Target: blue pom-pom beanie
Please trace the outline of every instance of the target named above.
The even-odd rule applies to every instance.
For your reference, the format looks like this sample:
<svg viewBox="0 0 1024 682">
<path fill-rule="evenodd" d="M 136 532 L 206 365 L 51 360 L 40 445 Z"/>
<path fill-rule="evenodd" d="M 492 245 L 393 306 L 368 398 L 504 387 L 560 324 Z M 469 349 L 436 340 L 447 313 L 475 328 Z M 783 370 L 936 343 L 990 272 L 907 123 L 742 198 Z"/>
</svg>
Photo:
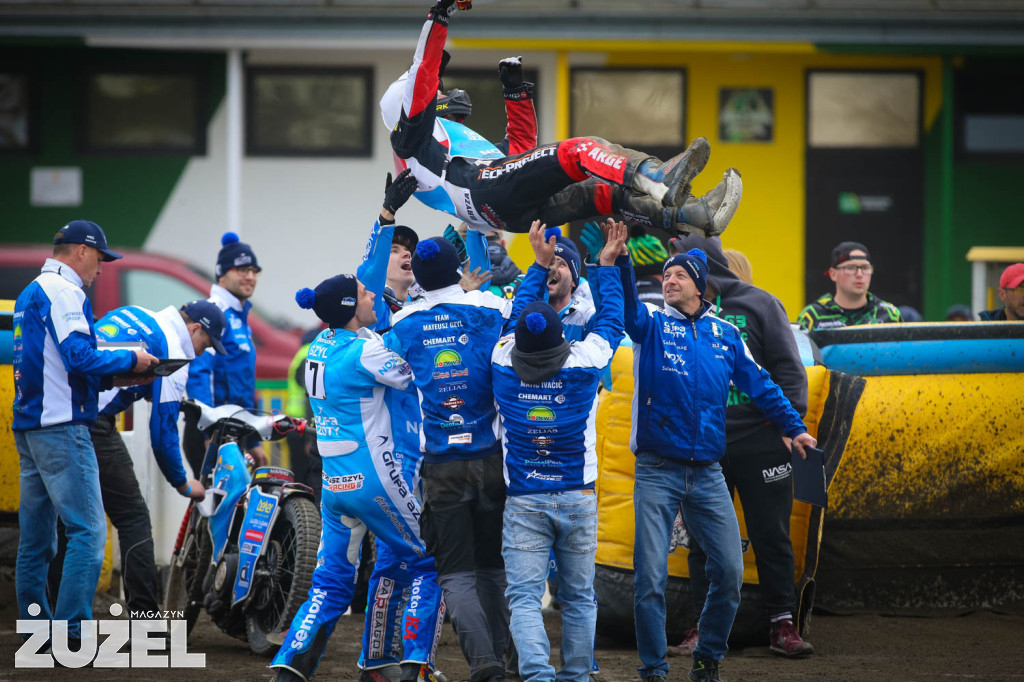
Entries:
<svg viewBox="0 0 1024 682">
<path fill-rule="evenodd" d="M 218 279 L 231 269 L 237 267 L 253 266 L 262 271 L 255 254 L 248 244 L 241 242 L 237 234 L 229 231 L 224 234 L 221 239 L 222 247 L 218 254 L 215 269 L 215 277 Z"/>
<path fill-rule="evenodd" d="M 417 282 L 424 290 L 431 291 L 458 284 L 462 278 L 461 263 L 457 252 L 452 244 L 442 237 L 433 237 L 428 239 L 420 240 L 417 245 L 411 261 L 411 267 Z"/>
<path fill-rule="evenodd" d="M 358 280 L 351 274 L 342 274 L 325 280 L 318 285 L 315 290 L 304 288 L 296 292 L 295 299 L 299 306 L 305 309 L 313 309 L 317 316 L 331 328 L 342 328 L 352 319 L 356 311 L 358 292 Z"/>
<path fill-rule="evenodd" d="M 516 347 L 519 351 L 528 353 L 548 350 L 556 347 L 564 341 L 562 325 L 558 315 L 550 304 L 544 301 L 536 301 L 527 305 L 521 313 L 515 328 L 515 335 Z"/>
<path fill-rule="evenodd" d="M 694 282 L 702 298 L 706 293 L 709 268 L 705 251 L 695 248 L 684 254 L 676 254 L 666 261 L 663 268 L 663 273 L 673 266 L 681 266 Z"/>
</svg>

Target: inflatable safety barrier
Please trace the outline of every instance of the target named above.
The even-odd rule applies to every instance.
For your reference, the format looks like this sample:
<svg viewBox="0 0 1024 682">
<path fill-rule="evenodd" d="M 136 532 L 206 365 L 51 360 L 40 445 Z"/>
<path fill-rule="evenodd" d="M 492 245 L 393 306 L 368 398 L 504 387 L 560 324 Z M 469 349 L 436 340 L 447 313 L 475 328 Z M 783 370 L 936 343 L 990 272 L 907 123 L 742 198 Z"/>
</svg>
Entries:
<svg viewBox="0 0 1024 682">
<path fill-rule="evenodd" d="M 599 512 L 597 563 L 595 587 L 599 604 L 598 632 L 625 639 L 634 637 L 633 612 L 633 553 L 634 523 L 633 492 L 635 459 L 628 446 L 631 427 L 631 407 L 633 391 L 632 348 L 619 347 L 612 364 L 613 390 L 603 393 L 599 407 L 597 442 L 599 469 L 597 484 Z M 856 377 L 831 371 L 821 366 L 808 367 L 809 407 L 805 423 L 826 454 L 826 474 L 829 484 L 839 467 L 864 381 Z M 823 517 L 820 509 L 796 500 L 791 519 L 791 534 L 796 562 L 795 581 L 799 600 L 798 627 L 803 626 L 814 600 L 815 580 Z M 731 640 L 735 646 L 767 640 L 767 620 L 760 597 L 754 554 L 746 539 L 744 519 L 737 498 L 736 505 L 744 547 L 744 582 L 740 605 Z M 669 555 L 669 583 L 666 590 L 668 633 L 671 641 L 681 639 L 683 631 L 694 624 L 698 615 L 692 607 L 688 586 L 687 549 L 680 545 Z"/>
<path fill-rule="evenodd" d="M 832 488 L 819 568 L 819 603 L 834 609 L 881 608 L 900 610 L 989 607 L 1024 602 L 1024 323 L 979 323 L 888 325 L 822 331 L 812 334 L 828 367 L 865 376 L 867 383 L 838 476 Z"/>
</svg>

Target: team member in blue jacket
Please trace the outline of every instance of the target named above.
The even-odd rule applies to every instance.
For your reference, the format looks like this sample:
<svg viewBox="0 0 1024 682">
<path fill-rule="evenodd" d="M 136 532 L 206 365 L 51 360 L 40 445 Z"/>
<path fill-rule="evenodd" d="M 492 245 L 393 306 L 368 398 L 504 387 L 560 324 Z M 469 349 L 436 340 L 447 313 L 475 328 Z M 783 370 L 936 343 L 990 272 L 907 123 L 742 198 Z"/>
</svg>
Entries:
<svg viewBox="0 0 1024 682">
<path fill-rule="evenodd" d="M 596 276 L 602 280 L 603 301 L 594 319 L 593 331 L 583 340 L 569 344 L 553 306 L 539 301 L 524 307 L 513 335 L 502 338 L 491 356 L 494 393 L 503 424 L 504 468 L 508 496 L 504 513 L 502 553 L 505 561 L 511 616 L 511 630 L 519 656 L 519 675 L 527 682 L 556 680 L 540 607 L 550 554 L 553 550 L 560 577 L 559 598 L 561 605 L 563 666 L 556 678 L 584 682 L 591 672 L 597 608 L 593 593 L 594 560 L 597 544 L 597 510 L 594 484 L 597 474 L 595 422 L 599 381 L 623 335 L 621 280 L 613 262 L 626 241 L 627 229 L 621 222 L 613 230 Z"/>
<path fill-rule="evenodd" d="M 816 443 L 781 390 L 751 356 L 735 326 L 714 316 L 704 297 L 709 269 L 704 252 L 694 249 L 665 261 L 662 284 L 665 306 L 661 309 L 639 303 L 632 267 L 626 271 L 629 288 L 625 292 L 625 328 L 633 342 L 635 390 L 632 413 L 631 448 L 636 455 L 634 568 L 635 572 L 635 617 L 641 677 L 645 682 L 664 682 L 667 673 L 664 593 L 667 577 L 667 560 L 671 531 L 677 510 L 682 509 L 687 529 L 707 554 L 708 595 L 698 623 L 699 636 L 688 679 L 696 681 L 719 680 L 718 665 L 727 650 L 727 641 L 739 602 L 743 568 L 739 530 L 732 501 L 718 460 L 725 454 L 725 414 L 731 383 L 747 394 L 769 419 L 781 428 L 799 454 Z"/>
<path fill-rule="evenodd" d="M 221 239 L 222 247 L 218 254 L 215 272 L 217 282 L 212 285 L 209 300 L 223 311 L 227 321 L 227 327 L 222 341 L 226 351 L 224 355 L 208 352 L 196 358 L 191 364 L 188 378 L 187 391 L 189 397 L 211 406 L 230 404 L 252 409 L 256 406 L 255 396 L 256 376 L 256 351 L 248 321 L 248 315 L 252 307 L 250 300 L 262 271 L 255 254 L 249 245 L 239 241 L 238 235 L 228 231 Z M 262 447 L 259 443 L 248 449 L 258 466 L 268 463 Z M 190 452 L 189 457 L 194 469 L 198 468 L 197 452 Z"/>
<path fill-rule="evenodd" d="M 375 323 L 374 295 L 351 275 L 339 275 L 322 282 L 315 290 L 303 289 L 295 296 L 301 307 L 312 308 L 329 327 L 311 343 L 307 360 L 306 385 L 314 415 L 319 449 L 323 460 L 322 539 L 308 600 L 300 608 L 271 667 L 290 670 L 308 680 L 315 671 L 334 626 L 351 601 L 362 540 L 367 528 L 390 548 L 404 566 L 406 581 L 395 580 L 396 594 L 408 590 L 410 596 L 403 614 L 404 657 L 401 661 L 401 679 L 415 680 L 424 665 L 431 667 L 443 617 L 433 560 L 429 557 L 419 533 L 420 506 L 401 473 L 401 465 L 395 454 L 387 392 L 407 388 L 413 372 L 403 359 L 385 347 L 380 336 L 368 329 Z M 394 679 L 377 671 L 363 670 L 361 680 Z M 367 641 L 372 633 L 366 631 L 362 642 L 365 651 L 382 643 Z"/>
<path fill-rule="evenodd" d="M 440 237 L 420 241 L 411 264 L 417 281 L 425 291 L 424 299 L 403 308 L 393 319 L 395 324 L 384 340 L 412 365 L 423 418 L 421 438 L 424 509 L 420 527 L 427 547 L 437 562 L 439 580 L 464 654 L 470 666 L 470 682 L 502 677 L 504 670 L 503 657 L 508 645 L 508 615 L 500 540 L 501 518 L 504 500 L 499 423 L 492 395 L 490 353 L 511 319 L 513 324 L 519 309 L 540 297 L 554 250 L 554 237 L 544 242 L 544 226 L 535 221 L 529 236 L 538 261 L 531 267 L 514 303 L 484 291 L 465 291 L 458 285 L 461 279 L 460 260 L 452 244 Z"/>
<path fill-rule="evenodd" d="M 392 182 L 388 173 L 382 209 L 372 229 L 357 277 L 375 297 L 376 331 L 381 334 L 390 329 L 392 315 L 403 307 L 414 279 L 411 267 L 411 256 L 419 238 L 410 227 L 395 224 L 395 215 L 416 189 L 417 182 L 406 169 Z M 401 644 L 407 633 L 403 632 L 401 615 L 410 596 L 395 591 L 395 584 L 409 583 L 402 578 L 407 572 L 401 555 L 392 551 L 389 544 L 378 539 L 376 543 L 376 561 L 369 581 L 365 624 L 366 640 L 370 647 L 362 649 L 359 664 L 364 670 L 373 671 L 398 663 L 403 657 Z M 417 391 L 411 383 L 405 390 L 391 389 L 388 393 L 388 408 L 391 414 L 395 452 L 400 459 L 406 484 L 415 494 L 418 489 L 420 459 L 419 438 L 421 419 Z M 438 614 L 420 613 L 422 622 L 434 622 Z"/>
<path fill-rule="evenodd" d="M 189 479 L 183 466 L 178 434 L 178 418 L 190 367 L 185 366 L 168 376 L 158 376 L 151 385 L 107 390 L 99 396 L 99 416 L 90 433 L 96 454 L 104 510 L 117 530 L 120 550 L 122 582 L 129 614 L 138 618 L 153 617 L 158 610 L 158 580 L 149 510 L 141 493 L 129 452 L 116 428 L 116 416 L 141 398 L 152 402 L 149 424 L 150 439 L 156 461 L 168 483 L 181 495 L 202 500 L 206 491 L 197 479 Z M 162 358 L 193 359 L 209 348 L 224 353 L 221 340 L 226 318 L 217 306 L 207 301 L 193 301 L 177 309 L 172 306 L 156 312 L 133 305 L 113 310 L 95 324 L 99 340 L 116 343 L 143 343 L 149 351 Z"/>
<path fill-rule="evenodd" d="M 110 375 L 147 370 L 158 359 L 144 351 L 116 350 L 98 351 L 90 303 L 83 290 L 101 274 L 102 264 L 122 257 L 109 249 L 102 228 L 93 222 L 78 219 L 63 227 L 54 237 L 53 257 L 46 260 L 40 275 L 21 292 L 14 306 L 13 371 L 14 381 L 13 430 L 20 461 L 19 543 L 16 566 L 16 587 L 20 619 L 68 620 L 68 637 L 77 640 L 81 635 L 81 621 L 92 619 L 92 603 L 102 565 L 106 533 L 96 459 L 88 431 L 97 416 L 97 395 L 102 384 L 113 385 Z M 56 552 L 58 514 L 67 528 L 68 548 L 54 612 L 45 593 L 48 567 Z"/>
</svg>

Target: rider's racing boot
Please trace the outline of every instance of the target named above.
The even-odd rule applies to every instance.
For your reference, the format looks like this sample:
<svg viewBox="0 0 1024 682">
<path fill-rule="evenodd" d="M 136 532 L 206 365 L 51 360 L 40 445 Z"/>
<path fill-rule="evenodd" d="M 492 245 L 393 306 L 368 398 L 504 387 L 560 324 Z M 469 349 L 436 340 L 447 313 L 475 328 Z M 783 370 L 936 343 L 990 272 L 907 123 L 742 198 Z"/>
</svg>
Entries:
<svg viewBox="0 0 1024 682">
<path fill-rule="evenodd" d="M 622 184 L 635 191 L 649 195 L 661 202 L 665 206 L 681 206 L 690 195 L 690 184 L 695 176 L 703 170 L 709 160 L 710 146 L 706 138 L 698 137 L 693 140 L 683 152 L 662 163 L 656 158 L 633 152 Z"/>
<path fill-rule="evenodd" d="M 695 232 L 707 238 L 720 235 L 728 225 L 736 211 L 742 196 L 742 181 L 738 170 L 730 168 L 724 173 L 722 181 L 706 194 L 697 198 L 691 198 L 676 209 L 676 230 L 685 233 Z"/>
</svg>

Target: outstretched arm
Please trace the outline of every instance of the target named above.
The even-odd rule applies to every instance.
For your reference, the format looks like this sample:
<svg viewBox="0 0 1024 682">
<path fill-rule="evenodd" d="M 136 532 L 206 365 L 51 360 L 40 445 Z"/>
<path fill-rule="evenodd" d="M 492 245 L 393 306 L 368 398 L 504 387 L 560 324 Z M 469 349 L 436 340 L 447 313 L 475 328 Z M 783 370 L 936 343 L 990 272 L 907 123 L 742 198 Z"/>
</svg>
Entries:
<svg viewBox="0 0 1024 682">
<path fill-rule="evenodd" d="M 393 181 L 390 173 L 387 174 L 384 200 L 380 214 L 371 231 L 363 257 L 362 262 L 357 270 L 357 277 L 364 287 L 375 295 L 374 306 L 379 323 L 388 326 L 391 312 L 383 295 L 390 259 L 396 212 L 417 189 L 417 180 L 410 175 L 410 170 L 406 169 Z"/>
<path fill-rule="evenodd" d="M 523 80 L 522 56 L 503 59 L 499 63 L 499 77 L 502 82 L 507 121 L 506 138 L 497 146 L 504 154 L 513 155 L 529 151 L 537 146 L 537 122 L 533 99 L 534 84 Z"/>
<path fill-rule="evenodd" d="M 407 159 L 415 153 L 423 136 L 431 134 L 436 114 L 434 105 L 439 87 L 439 71 L 450 18 L 457 6 L 455 0 L 439 0 L 432 8 L 421 32 L 414 56 L 413 63 L 408 73 L 401 108 L 401 116 L 391 135 L 392 148 L 400 158 Z"/>
</svg>

